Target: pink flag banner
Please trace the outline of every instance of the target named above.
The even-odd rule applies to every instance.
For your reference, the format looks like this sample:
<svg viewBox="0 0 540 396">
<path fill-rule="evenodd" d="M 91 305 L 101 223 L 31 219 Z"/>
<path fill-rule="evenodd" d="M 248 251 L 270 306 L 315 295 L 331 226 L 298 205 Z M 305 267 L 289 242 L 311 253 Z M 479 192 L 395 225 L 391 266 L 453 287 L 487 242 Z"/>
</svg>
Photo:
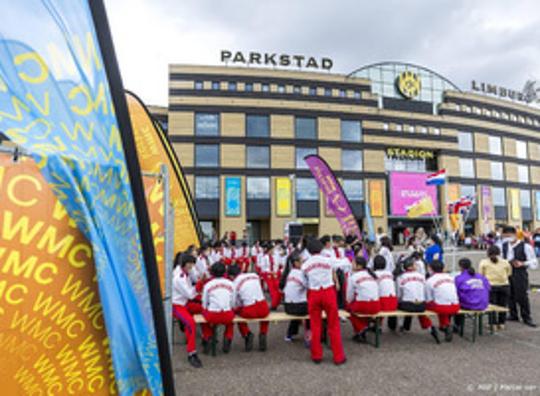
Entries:
<svg viewBox="0 0 540 396">
<path fill-rule="evenodd" d="M 339 223 L 344 235 L 356 235 L 360 240 L 362 237 L 359 226 L 344 192 L 340 184 L 335 177 L 334 173 L 325 161 L 317 155 L 309 155 L 303 158 L 308 165 L 312 174 L 325 197 L 328 208 L 332 211 Z"/>
</svg>

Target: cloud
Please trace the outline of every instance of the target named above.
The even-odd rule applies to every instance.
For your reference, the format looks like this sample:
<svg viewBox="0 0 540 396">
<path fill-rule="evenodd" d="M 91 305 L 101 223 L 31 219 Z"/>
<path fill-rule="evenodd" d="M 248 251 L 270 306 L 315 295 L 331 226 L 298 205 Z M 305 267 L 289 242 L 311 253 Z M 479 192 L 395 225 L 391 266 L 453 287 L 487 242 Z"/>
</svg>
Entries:
<svg viewBox="0 0 540 396">
<path fill-rule="evenodd" d="M 345 0 L 336 1 L 310 0 L 277 0 L 269 1 L 239 0 L 215 1 L 195 0 L 164 0 L 151 2 L 140 0 L 105 0 L 125 86 L 137 93 L 149 104 L 167 104 L 167 72 L 169 63 L 218 64 L 220 49 L 300 54 L 319 57 L 328 56 L 334 59 L 334 72 L 347 73 L 366 64 L 382 61 L 404 61 L 423 65 L 442 74 L 464 89 L 468 89 L 470 80 L 476 79 L 514 88 L 521 88 L 526 79 L 540 76 L 540 2 L 532 0 L 509 3 L 503 0 L 482 0 L 473 2 L 464 0 L 412 0 L 408 1 L 388 0 L 371 1 Z"/>
</svg>

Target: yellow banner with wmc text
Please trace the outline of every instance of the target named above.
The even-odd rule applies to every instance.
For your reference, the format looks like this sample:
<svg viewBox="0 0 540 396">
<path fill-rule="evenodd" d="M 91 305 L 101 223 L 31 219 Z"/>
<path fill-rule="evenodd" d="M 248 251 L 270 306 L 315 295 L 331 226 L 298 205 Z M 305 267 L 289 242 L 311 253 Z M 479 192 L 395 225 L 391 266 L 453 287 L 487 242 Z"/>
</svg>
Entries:
<svg viewBox="0 0 540 396">
<path fill-rule="evenodd" d="M 276 179 L 276 212 L 277 216 L 291 216 L 292 212 L 291 187 L 291 180 L 287 177 L 280 177 Z"/>
</svg>

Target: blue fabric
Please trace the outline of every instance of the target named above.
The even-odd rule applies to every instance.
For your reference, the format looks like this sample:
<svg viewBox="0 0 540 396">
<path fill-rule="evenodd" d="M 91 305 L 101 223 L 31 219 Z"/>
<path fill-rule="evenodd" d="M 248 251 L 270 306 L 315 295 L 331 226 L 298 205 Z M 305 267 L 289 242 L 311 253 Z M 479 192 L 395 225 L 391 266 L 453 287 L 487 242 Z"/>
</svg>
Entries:
<svg viewBox="0 0 540 396">
<path fill-rule="evenodd" d="M 99 290 L 119 394 L 132 394 L 139 389 L 149 388 L 155 396 L 162 393 L 162 385 L 157 347 L 148 289 L 131 189 L 118 127 L 104 65 L 87 1 L 77 0 L 17 0 L 2 8 L 0 15 L 0 130 L 10 139 L 32 154 L 57 197 L 92 245 Z"/>
<path fill-rule="evenodd" d="M 443 252 L 441 246 L 437 244 L 433 244 L 426 249 L 425 254 L 425 258 L 426 264 L 430 264 L 435 258 L 438 254 L 438 260 L 439 260 L 444 263 L 443 258 Z"/>
<path fill-rule="evenodd" d="M 489 294 L 491 286 L 488 280 L 483 275 L 479 274 L 470 275 L 467 271 L 464 271 L 455 278 L 456 289 L 457 289 L 460 306 L 465 309 L 476 310 L 485 310 L 489 304 Z"/>
</svg>

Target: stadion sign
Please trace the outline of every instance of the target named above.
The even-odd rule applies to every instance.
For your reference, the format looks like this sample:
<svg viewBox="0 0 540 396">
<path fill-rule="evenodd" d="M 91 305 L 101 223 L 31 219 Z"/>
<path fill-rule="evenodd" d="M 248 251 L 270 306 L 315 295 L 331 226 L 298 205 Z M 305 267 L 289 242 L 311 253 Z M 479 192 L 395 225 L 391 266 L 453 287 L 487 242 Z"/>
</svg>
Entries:
<svg viewBox="0 0 540 396">
<path fill-rule="evenodd" d="M 333 61 L 329 58 L 323 58 L 317 59 L 313 57 L 309 57 L 302 55 L 295 55 L 271 53 L 251 52 L 243 53 L 245 52 L 237 51 L 221 50 L 220 62 L 227 63 L 249 65 L 279 66 L 286 67 L 292 66 L 292 67 L 316 69 L 329 70 L 333 67 Z"/>
<path fill-rule="evenodd" d="M 471 85 L 472 91 L 478 92 L 499 97 L 527 103 L 540 103 L 540 86 L 537 86 L 537 81 L 533 80 L 528 80 L 525 85 L 522 91 L 519 91 L 507 88 L 492 84 L 472 80 Z"/>
</svg>

